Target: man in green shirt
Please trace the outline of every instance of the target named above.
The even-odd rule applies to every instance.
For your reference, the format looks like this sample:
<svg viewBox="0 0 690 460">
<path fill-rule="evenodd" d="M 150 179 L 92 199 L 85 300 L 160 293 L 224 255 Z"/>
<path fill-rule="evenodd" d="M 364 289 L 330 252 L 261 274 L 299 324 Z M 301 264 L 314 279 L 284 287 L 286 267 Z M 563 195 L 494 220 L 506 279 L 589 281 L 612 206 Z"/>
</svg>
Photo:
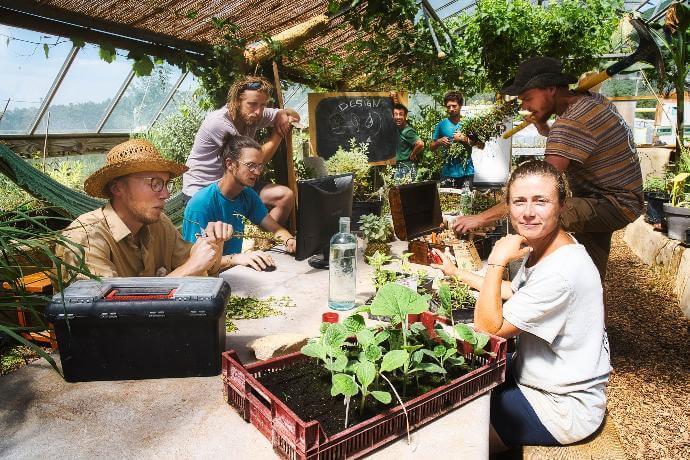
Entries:
<svg viewBox="0 0 690 460">
<path fill-rule="evenodd" d="M 424 144 L 416 132 L 407 122 L 408 109 L 405 105 L 397 103 L 393 108 L 393 118 L 399 131 L 399 140 L 396 152 L 396 163 L 397 167 L 395 177 L 400 178 L 404 176 L 410 176 L 414 181 L 416 174 L 416 164 L 417 156 L 424 147 Z"/>
</svg>

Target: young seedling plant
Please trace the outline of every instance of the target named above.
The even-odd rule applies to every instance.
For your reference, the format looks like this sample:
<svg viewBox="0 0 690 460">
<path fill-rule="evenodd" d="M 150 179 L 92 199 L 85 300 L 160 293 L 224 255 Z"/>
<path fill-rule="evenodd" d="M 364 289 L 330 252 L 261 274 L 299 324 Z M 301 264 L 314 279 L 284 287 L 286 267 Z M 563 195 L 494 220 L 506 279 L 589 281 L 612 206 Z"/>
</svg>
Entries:
<svg viewBox="0 0 690 460">
<path fill-rule="evenodd" d="M 440 325 L 435 328 L 434 340 L 422 323 L 408 324 L 408 315 L 428 311 L 429 296 L 420 294 L 404 286 L 389 282 L 381 287 L 370 306 L 364 306 L 340 324 L 322 324 L 320 337 L 312 339 L 301 350 L 304 355 L 320 359 L 331 373 L 331 396 L 343 395 L 346 408 L 345 428 L 348 422 L 350 399 L 359 396 L 359 415 L 363 416 L 368 401 L 372 398 L 383 404 L 390 404 L 394 393 L 407 417 L 407 411 L 392 381 L 401 379 L 405 396 L 408 382 L 414 376 L 419 389 L 419 375 L 435 376 L 432 381 L 439 377 L 445 380 L 449 368 L 466 365 L 464 358 L 458 353 L 456 339 L 444 331 Z M 477 354 L 484 354 L 483 348 L 490 338 L 487 334 L 476 333 L 465 325 L 455 325 L 457 336 L 470 343 Z M 389 325 L 366 328 L 362 311 L 389 318 Z M 385 381 L 391 391 L 381 385 L 380 379 Z"/>
</svg>

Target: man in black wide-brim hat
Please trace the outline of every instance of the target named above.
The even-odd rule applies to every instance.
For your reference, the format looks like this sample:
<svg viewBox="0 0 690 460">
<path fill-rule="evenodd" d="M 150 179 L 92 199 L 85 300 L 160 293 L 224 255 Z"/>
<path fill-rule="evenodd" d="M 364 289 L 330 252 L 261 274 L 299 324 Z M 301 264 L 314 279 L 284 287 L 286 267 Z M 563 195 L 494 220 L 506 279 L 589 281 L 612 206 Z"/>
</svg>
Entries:
<svg viewBox="0 0 690 460">
<path fill-rule="evenodd" d="M 519 97 L 522 108 L 531 112 L 527 120 L 533 122 L 541 135 L 546 136 L 545 160 L 567 175 L 572 196 L 567 199 L 563 216 L 563 227 L 573 233 L 578 242 L 584 245 L 597 267 L 603 280 L 610 249 L 612 232 L 622 228 L 642 214 L 643 203 L 641 170 L 631 130 L 612 104 L 604 96 L 589 92 L 580 93 L 570 90 L 568 85 L 577 82 L 576 78 L 562 72 L 561 63 L 556 59 L 548 57 L 534 57 L 520 63 L 515 78 L 504 86 L 500 93 Z M 500 204 L 480 214 L 456 218 L 452 227 L 458 235 L 490 224 L 507 215 L 506 204 Z M 551 127 L 546 123 L 553 114 L 558 116 Z"/>
</svg>

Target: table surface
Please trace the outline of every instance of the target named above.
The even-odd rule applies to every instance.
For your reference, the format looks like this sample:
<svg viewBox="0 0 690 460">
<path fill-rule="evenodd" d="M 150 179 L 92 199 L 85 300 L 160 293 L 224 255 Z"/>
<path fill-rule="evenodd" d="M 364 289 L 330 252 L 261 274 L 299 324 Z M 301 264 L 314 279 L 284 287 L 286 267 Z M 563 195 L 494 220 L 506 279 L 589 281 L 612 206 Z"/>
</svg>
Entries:
<svg viewBox="0 0 690 460">
<path fill-rule="evenodd" d="M 276 458 L 270 443 L 252 425 L 248 424 L 224 402 L 220 377 L 67 383 L 41 359 L 0 380 L 0 426 L 4 427 L 0 441 L 0 458 L 32 458 L 43 455 L 78 458 L 108 457 L 131 458 L 151 457 L 176 458 Z M 318 335 L 321 314 L 327 311 L 328 271 L 313 269 L 306 261 L 296 262 L 292 256 L 272 253 L 277 263 L 276 271 L 260 273 L 245 267 L 234 267 L 220 275 L 230 283 L 233 295 L 260 297 L 289 296 L 296 305 L 284 309 L 284 315 L 252 320 L 235 320 L 238 330 L 227 335 L 226 349 L 235 349 L 243 362 L 256 361 L 246 344 L 257 337 L 284 332 L 299 333 L 309 336 Z M 451 452 L 453 456 L 477 459 L 488 458 L 489 395 L 486 394 L 413 433 L 410 446 L 404 438 L 372 454 L 370 458 L 382 459 L 392 457 L 409 458 Z M 370 279 L 372 269 L 364 263 L 359 250 L 357 277 L 357 301 L 362 303 L 375 293 Z M 407 243 L 395 242 L 394 252 L 401 253 Z"/>
</svg>

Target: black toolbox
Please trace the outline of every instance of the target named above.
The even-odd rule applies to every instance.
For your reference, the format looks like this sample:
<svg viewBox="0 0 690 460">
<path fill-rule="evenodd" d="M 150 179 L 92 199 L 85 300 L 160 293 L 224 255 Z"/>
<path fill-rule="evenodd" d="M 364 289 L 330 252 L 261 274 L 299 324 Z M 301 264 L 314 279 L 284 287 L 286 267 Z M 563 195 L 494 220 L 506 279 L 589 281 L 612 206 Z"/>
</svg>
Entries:
<svg viewBox="0 0 690 460">
<path fill-rule="evenodd" d="M 221 354 L 225 348 L 225 308 L 230 292 L 230 286 L 220 278 L 196 277 L 174 278 L 105 278 L 100 281 L 92 280 L 77 281 L 60 293 L 54 295 L 46 310 L 47 319 L 54 325 L 65 379 L 69 381 L 112 380 L 219 375 L 221 368 Z"/>
<path fill-rule="evenodd" d="M 395 233 L 399 240 L 408 241 L 408 251 L 412 254 L 409 262 L 426 265 L 432 263 L 430 251 L 438 248 L 442 253 L 447 250 L 457 258 L 460 265 L 464 262 L 468 265 L 461 267 L 476 270 L 482 265 L 473 241 L 460 240 L 454 236 L 445 237 L 450 231 L 443 232 L 442 226 L 443 222 L 437 183 L 433 181 L 426 181 L 393 187 L 389 191 L 389 200 Z M 433 233 L 437 233 L 441 240 L 434 242 L 430 241 L 428 236 Z"/>
</svg>

